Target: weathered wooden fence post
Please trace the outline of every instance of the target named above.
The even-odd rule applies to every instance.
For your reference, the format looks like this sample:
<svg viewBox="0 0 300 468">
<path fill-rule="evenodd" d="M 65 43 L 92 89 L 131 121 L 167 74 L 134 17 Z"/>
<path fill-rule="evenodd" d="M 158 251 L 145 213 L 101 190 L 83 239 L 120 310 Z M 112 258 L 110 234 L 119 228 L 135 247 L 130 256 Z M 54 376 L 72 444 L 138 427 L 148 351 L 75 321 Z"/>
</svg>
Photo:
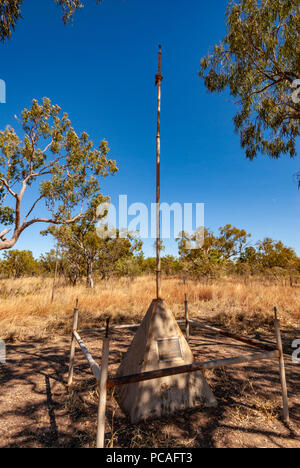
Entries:
<svg viewBox="0 0 300 468">
<path fill-rule="evenodd" d="M 280 327 L 280 322 L 277 317 L 277 309 L 275 306 L 274 310 L 275 314 L 275 332 L 277 344 L 279 352 L 279 361 L 280 377 L 282 390 L 283 408 L 283 415 L 284 421 L 288 423 L 290 419 L 289 417 L 288 394 L 287 389 L 286 376 L 284 358 L 282 341 Z"/>
<path fill-rule="evenodd" d="M 185 294 L 185 311 L 186 329 L 186 338 L 187 342 L 189 342 L 190 334 L 190 327 L 189 316 L 188 305 L 187 294 Z"/>
<path fill-rule="evenodd" d="M 109 328 L 109 319 L 107 320 L 106 337 L 103 339 L 102 352 L 101 373 L 99 385 L 99 397 L 98 416 L 97 439 L 96 448 L 105 448 L 105 417 L 106 413 L 107 391 L 108 370 L 109 358 L 109 352 L 110 340 L 108 336 Z"/>
<path fill-rule="evenodd" d="M 69 368 L 68 381 L 68 387 L 70 387 L 71 386 L 73 381 L 74 365 L 75 354 L 76 340 L 74 336 L 74 331 L 77 331 L 78 325 L 79 310 L 78 307 L 78 299 L 76 302 L 76 306 L 74 310 L 73 322 L 72 333 L 71 345 L 70 358 Z"/>
</svg>

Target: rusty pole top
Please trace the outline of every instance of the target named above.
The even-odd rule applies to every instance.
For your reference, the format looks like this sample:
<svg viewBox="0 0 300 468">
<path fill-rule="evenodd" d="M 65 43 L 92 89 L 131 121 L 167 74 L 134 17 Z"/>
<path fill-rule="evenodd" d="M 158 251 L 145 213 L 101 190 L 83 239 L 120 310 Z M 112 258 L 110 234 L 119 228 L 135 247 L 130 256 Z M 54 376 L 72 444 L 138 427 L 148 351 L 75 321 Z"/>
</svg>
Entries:
<svg viewBox="0 0 300 468">
<path fill-rule="evenodd" d="M 156 149 L 156 295 L 157 299 L 161 299 L 161 237 L 160 214 L 160 148 L 161 150 L 160 141 L 160 126 L 161 104 L 161 83 L 163 79 L 161 72 L 161 63 L 162 49 L 160 44 L 159 48 L 158 59 L 158 73 L 155 77 L 155 84 L 158 88 L 157 113 L 157 126 Z"/>
<path fill-rule="evenodd" d="M 155 79 L 156 80 L 155 83 L 156 87 L 163 79 L 163 78 L 161 74 L 161 65 L 162 51 L 162 47 L 163 46 L 159 45 L 158 60 L 158 74 L 156 74 Z"/>
</svg>

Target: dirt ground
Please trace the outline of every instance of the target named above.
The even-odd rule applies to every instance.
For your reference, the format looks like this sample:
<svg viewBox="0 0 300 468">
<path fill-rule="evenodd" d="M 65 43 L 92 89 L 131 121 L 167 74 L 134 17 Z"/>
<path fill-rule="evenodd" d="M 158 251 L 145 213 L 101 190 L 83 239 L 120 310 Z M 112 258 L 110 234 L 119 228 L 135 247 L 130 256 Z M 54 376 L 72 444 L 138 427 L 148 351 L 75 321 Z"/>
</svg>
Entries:
<svg viewBox="0 0 300 468">
<path fill-rule="evenodd" d="M 281 408 L 282 404 L 277 361 L 263 361 L 252 363 L 250 367 L 241 366 L 209 372 L 205 374 L 218 400 L 218 407 L 211 409 L 193 409 L 162 420 L 135 425 L 130 424 L 119 409 L 111 393 L 108 399 L 106 434 L 106 447 L 158 448 L 177 447 L 222 448 L 226 447 L 245 448 L 257 447 L 288 448 L 300 447 L 300 366 L 292 363 L 292 341 L 300 336 L 300 330 L 283 330 L 291 419 L 290 426 L 281 421 Z M 84 358 L 78 349 L 76 353 L 75 384 L 70 395 L 66 390 L 70 337 L 62 337 L 53 342 L 26 342 L 7 345 L 7 365 L 0 365 L 0 448 L 68 448 L 73 447 L 86 448 L 95 447 L 97 404 L 97 389 Z M 250 347 L 210 333 L 195 330 L 190 343 L 196 359 L 205 360 L 238 355 L 253 351 Z M 132 333 L 123 332 L 112 335 L 110 362 L 110 374 L 113 375 L 132 337 Z M 87 334 L 82 336 L 96 360 L 101 361 L 101 342 L 99 334 Z M 273 340 L 272 336 L 261 336 L 268 339 Z"/>
</svg>

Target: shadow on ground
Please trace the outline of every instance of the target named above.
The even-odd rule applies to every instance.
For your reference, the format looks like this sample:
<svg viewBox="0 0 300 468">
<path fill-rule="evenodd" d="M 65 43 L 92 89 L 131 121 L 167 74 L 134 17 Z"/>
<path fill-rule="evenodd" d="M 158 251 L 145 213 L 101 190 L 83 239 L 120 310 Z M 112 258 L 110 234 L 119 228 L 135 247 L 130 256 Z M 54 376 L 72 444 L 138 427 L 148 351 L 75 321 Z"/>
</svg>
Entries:
<svg viewBox="0 0 300 468">
<path fill-rule="evenodd" d="M 283 334 L 292 424 L 288 426 L 281 421 L 281 398 L 278 365 L 277 361 L 260 361 L 246 367 L 240 366 L 225 370 L 209 371 L 206 376 L 218 401 L 218 407 L 213 409 L 193 409 L 159 420 L 135 425 L 131 425 L 118 407 L 111 393 L 108 400 L 106 434 L 106 445 L 112 447 L 188 447 L 299 447 L 300 405 L 300 366 L 292 363 L 292 341 L 300 337 L 299 330 L 284 330 Z M 0 446 L 4 448 L 25 447 L 65 447 L 93 447 L 96 433 L 97 393 L 95 382 L 81 353 L 76 351 L 75 385 L 69 394 L 65 385 L 68 366 L 70 339 L 61 337 L 56 342 L 47 344 L 40 342 L 13 344 L 7 346 L 7 365 L 0 365 L 0 415 L 1 437 Z M 250 347 L 210 333 L 193 330 L 190 342 L 196 360 L 205 360 L 234 356 L 253 351 Z M 133 335 L 124 332 L 113 336 L 110 358 L 110 373 L 114 374 L 122 357 Z M 101 341 L 99 335 L 94 334 L 83 337 L 95 359 L 101 361 Z M 262 338 L 273 340 L 267 335 Z"/>
</svg>

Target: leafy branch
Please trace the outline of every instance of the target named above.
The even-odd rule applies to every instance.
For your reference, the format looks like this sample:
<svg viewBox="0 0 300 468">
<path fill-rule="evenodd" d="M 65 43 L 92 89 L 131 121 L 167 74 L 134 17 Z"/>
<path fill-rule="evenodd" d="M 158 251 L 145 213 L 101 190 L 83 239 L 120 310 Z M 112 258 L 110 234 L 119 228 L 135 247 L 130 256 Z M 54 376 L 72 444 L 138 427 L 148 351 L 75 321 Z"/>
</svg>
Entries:
<svg viewBox="0 0 300 468">
<path fill-rule="evenodd" d="M 100 143 L 99 149 L 95 148 L 93 143 L 85 132 L 78 136 L 72 126 L 67 114 L 61 115 L 61 110 L 57 105 L 52 105 L 49 99 L 45 98 L 41 104 L 34 100 L 30 109 L 23 110 L 21 121 L 24 136 L 21 140 L 12 128 L 8 127 L 0 133 L 0 223 L 14 230 L 10 240 L 6 240 L 7 229 L 0 234 L 0 250 L 13 247 L 24 230 L 36 223 L 46 223 L 56 225 L 71 224 L 90 213 L 95 213 L 98 205 L 107 199 L 100 193 L 100 179 L 117 171 L 115 162 L 107 159 L 109 149 L 105 140 Z M 29 189 L 31 196 L 31 204 L 27 208 L 27 212 L 22 221 L 22 207 L 24 203 L 24 195 Z M 31 217 L 42 201 L 44 206 L 40 207 L 38 215 Z"/>
</svg>

